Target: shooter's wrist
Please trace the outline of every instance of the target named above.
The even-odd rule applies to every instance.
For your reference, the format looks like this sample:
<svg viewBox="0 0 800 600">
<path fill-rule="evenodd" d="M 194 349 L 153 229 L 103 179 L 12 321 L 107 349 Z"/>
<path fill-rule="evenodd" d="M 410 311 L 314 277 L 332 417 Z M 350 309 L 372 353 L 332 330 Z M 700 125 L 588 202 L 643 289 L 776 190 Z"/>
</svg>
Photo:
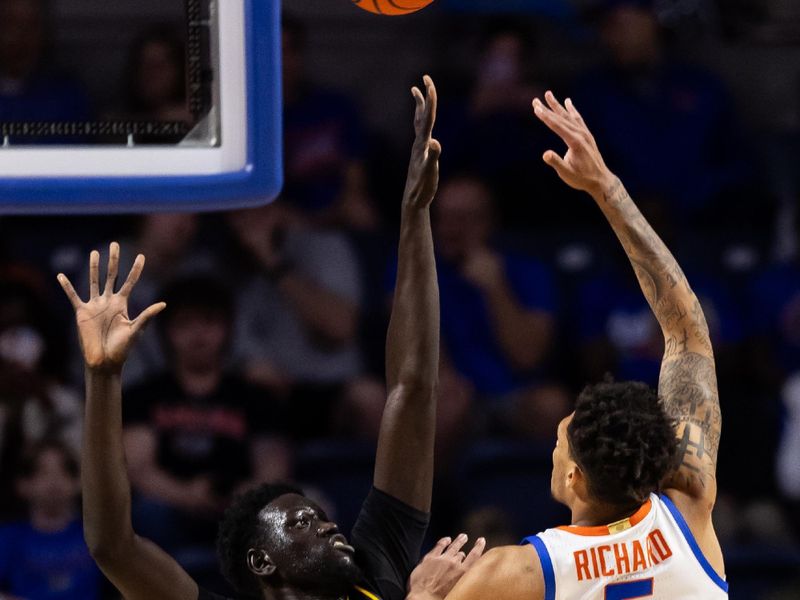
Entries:
<svg viewBox="0 0 800 600">
<path fill-rule="evenodd" d="M 618 177 L 610 171 L 606 171 L 603 175 L 597 182 L 593 189 L 589 192 L 597 203 L 601 203 L 610 199 L 622 188 L 622 184 Z"/>
</svg>

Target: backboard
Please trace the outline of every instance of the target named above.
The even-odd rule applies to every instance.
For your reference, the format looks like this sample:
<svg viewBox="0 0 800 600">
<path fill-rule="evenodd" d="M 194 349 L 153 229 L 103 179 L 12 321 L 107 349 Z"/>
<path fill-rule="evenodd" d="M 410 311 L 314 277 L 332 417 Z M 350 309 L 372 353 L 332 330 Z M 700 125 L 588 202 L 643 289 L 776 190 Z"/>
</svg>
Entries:
<svg viewBox="0 0 800 600">
<path fill-rule="evenodd" d="M 47 77 L 56 99 L 4 105 L 0 92 L 0 213 L 45 213 L 130 212 L 224 209 L 263 204 L 276 196 L 282 184 L 281 129 L 280 0 L 160 0 L 162 6 L 172 5 L 172 23 L 182 42 L 185 87 L 179 114 L 147 113 L 151 109 L 101 110 L 95 105 L 85 117 L 78 111 L 64 119 L 57 101 L 72 102 L 71 92 L 64 91 L 62 74 Z M 116 21 L 116 29 L 154 28 L 141 14 L 147 1 L 118 0 L 114 3 L 56 0 L 54 14 L 47 16 L 57 57 L 62 63 L 76 47 L 75 39 L 89 39 L 98 49 L 83 48 L 77 61 L 90 64 L 85 80 L 94 78 L 100 96 L 104 83 L 121 86 L 112 66 L 103 63 L 104 53 L 113 54 L 116 37 L 104 23 Z M 147 80 L 150 56 L 134 69 L 136 81 Z M 76 10 L 86 10 L 91 4 L 91 16 L 74 16 Z M 69 22 L 81 24 L 70 31 L 58 33 L 59 24 L 69 31 Z M 43 107 L 40 114 L 25 113 L 30 106 Z M 156 71 L 149 81 L 161 80 Z M 89 31 L 93 22 L 99 31 Z"/>
</svg>

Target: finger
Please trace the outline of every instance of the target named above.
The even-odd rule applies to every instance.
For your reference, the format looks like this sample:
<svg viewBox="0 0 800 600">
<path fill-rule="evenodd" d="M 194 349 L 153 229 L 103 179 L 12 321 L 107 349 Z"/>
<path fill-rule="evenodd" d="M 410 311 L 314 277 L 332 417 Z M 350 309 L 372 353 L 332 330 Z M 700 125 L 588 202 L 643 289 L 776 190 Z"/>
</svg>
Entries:
<svg viewBox="0 0 800 600">
<path fill-rule="evenodd" d="M 414 86 L 411 91 L 415 101 L 416 105 L 416 111 L 415 118 L 421 119 L 424 112 L 425 106 L 425 99 L 422 93 L 418 87 Z"/>
<path fill-rule="evenodd" d="M 437 161 L 441 155 L 442 149 L 441 145 L 439 141 L 432 138 L 427 147 L 429 160 Z"/>
<path fill-rule="evenodd" d="M 441 556 L 447 547 L 451 542 L 451 537 L 446 537 L 439 540 L 433 548 L 428 552 L 427 556 L 436 557 Z"/>
<path fill-rule="evenodd" d="M 136 258 L 125 282 L 119 292 L 120 295 L 126 298 L 129 296 L 140 277 L 145 263 L 145 255 L 139 254 Z"/>
<path fill-rule="evenodd" d="M 62 272 L 57 275 L 57 279 L 72 305 L 76 310 L 82 303 L 79 297 L 70 281 Z"/>
<path fill-rule="evenodd" d="M 468 536 L 463 533 L 458 536 L 453 541 L 448 547 L 444 553 L 445 555 L 456 556 L 461 549 L 466 543 L 468 540 Z"/>
<path fill-rule="evenodd" d="M 431 137 L 436 118 L 438 105 L 438 94 L 434 83 L 431 77 L 426 74 L 423 78 L 426 88 L 426 92 L 425 133 L 427 138 Z"/>
<path fill-rule="evenodd" d="M 574 119 L 582 125 L 586 127 L 585 121 L 580 113 L 575 106 L 571 99 L 567 97 L 565 103 L 567 110 Z"/>
<path fill-rule="evenodd" d="M 568 112 L 557 111 L 544 104 L 540 99 L 535 98 L 533 102 L 534 111 L 538 116 L 551 119 L 551 121 L 577 134 L 581 134 L 584 130 L 580 124 L 574 121 Z"/>
<path fill-rule="evenodd" d="M 94 250 L 90 253 L 90 268 L 89 272 L 90 280 L 90 299 L 96 297 L 99 293 L 99 264 L 100 256 L 98 251 Z"/>
<path fill-rule="evenodd" d="M 571 174 L 571 170 L 557 153 L 553 151 L 547 151 L 543 156 L 544 162 L 554 169 L 563 180 Z"/>
<path fill-rule="evenodd" d="M 133 321 L 132 330 L 134 334 L 138 333 L 148 322 L 153 317 L 162 311 L 166 308 L 166 303 L 162 302 L 154 304 L 147 308 Z"/>
<path fill-rule="evenodd" d="M 572 124 L 557 115 L 551 110 L 547 108 L 537 99 L 533 103 L 535 115 L 550 129 L 560 137 L 570 147 L 576 147 L 582 140 L 578 132 Z"/>
<path fill-rule="evenodd" d="M 464 568 L 467 569 L 471 567 L 482 555 L 484 551 L 486 546 L 486 542 L 485 538 L 481 537 L 475 543 L 472 549 L 466 557 L 463 563 Z"/>
<path fill-rule="evenodd" d="M 553 93 L 553 92 L 548 90 L 545 94 L 545 99 L 550 108 L 557 114 L 563 116 L 567 116 L 570 114 L 568 112 L 557 99 Z"/>
<path fill-rule="evenodd" d="M 109 247 L 109 257 L 107 271 L 107 275 L 104 292 L 103 293 L 107 295 L 113 294 L 117 276 L 118 275 L 119 257 L 120 250 L 118 242 L 112 242 Z"/>
</svg>

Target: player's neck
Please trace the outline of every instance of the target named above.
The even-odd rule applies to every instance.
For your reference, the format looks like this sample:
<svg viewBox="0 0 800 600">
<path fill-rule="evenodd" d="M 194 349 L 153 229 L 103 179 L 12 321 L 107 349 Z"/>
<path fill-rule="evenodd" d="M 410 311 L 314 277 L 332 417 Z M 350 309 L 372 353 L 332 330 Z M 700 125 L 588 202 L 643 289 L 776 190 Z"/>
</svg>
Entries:
<svg viewBox="0 0 800 600">
<path fill-rule="evenodd" d="M 574 504 L 570 507 L 572 515 L 571 522 L 572 526 L 593 527 L 607 525 L 629 517 L 635 513 L 640 507 L 638 504 L 624 507 L 606 504 L 588 503 L 580 499 L 576 499 Z"/>
</svg>

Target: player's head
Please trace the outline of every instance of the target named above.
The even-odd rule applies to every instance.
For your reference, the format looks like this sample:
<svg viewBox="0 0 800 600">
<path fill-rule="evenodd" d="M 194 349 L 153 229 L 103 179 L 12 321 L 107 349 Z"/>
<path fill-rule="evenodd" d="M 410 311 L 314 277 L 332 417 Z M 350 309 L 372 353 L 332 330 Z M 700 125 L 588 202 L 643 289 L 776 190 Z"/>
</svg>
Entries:
<svg viewBox="0 0 800 600">
<path fill-rule="evenodd" d="M 677 443 L 672 422 L 664 410 L 654 390 L 641 382 L 615 382 L 608 377 L 604 382 L 586 387 L 578 396 L 574 413 L 562 421 L 558 428 L 558 440 L 553 455 L 554 465 L 551 486 L 553 497 L 570 507 L 579 499 L 585 503 L 624 508 L 634 508 L 643 503 L 652 492 L 656 492 L 672 465 Z"/>
<path fill-rule="evenodd" d="M 222 364 L 231 334 L 233 315 L 233 300 L 229 292 L 222 283 L 210 277 L 195 276 L 175 281 L 164 290 L 161 296 L 169 308 L 159 322 L 168 353 L 174 364 L 193 371 L 199 371 L 217 368 Z"/>
<path fill-rule="evenodd" d="M 494 230 L 494 200 L 490 189 L 482 180 L 469 176 L 457 176 L 447 181 L 440 187 L 437 200 L 434 204 L 436 250 L 446 261 L 460 261 L 476 249 L 487 244 Z"/>
<path fill-rule="evenodd" d="M 66 511 L 74 510 L 80 493 L 80 482 L 79 467 L 77 461 L 71 452 L 61 441 L 54 439 L 46 439 L 36 444 L 25 453 L 19 465 L 16 482 L 16 492 L 32 511 L 40 511 L 50 515 L 62 514 Z"/>
<path fill-rule="evenodd" d="M 260 597 L 262 588 L 279 588 L 296 590 L 311 594 L 344 594 L 361 577 L 353 553 L 346 540 L 318 505 L 304 496 L 300 490 L 291 486 L 279 484 L 264 484 L 238 497 L 226 512 L 220 527 L 217 545 L 223 573 L 228 580 L 240 593 Z"/>
</svg>

